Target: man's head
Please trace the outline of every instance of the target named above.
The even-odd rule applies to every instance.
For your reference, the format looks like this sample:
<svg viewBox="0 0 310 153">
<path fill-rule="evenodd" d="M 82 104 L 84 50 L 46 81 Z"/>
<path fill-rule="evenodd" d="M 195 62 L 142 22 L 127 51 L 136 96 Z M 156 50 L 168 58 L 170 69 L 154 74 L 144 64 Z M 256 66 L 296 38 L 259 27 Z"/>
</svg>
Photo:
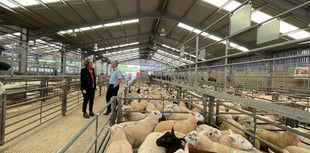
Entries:
<svg viewBox="0 0 310 153">
<path fill-rule="evenodd" d="M 112 62 L 111 60 L 111 67 L 114 68 L 118 66 L 118 61 L 117 60 L 113 60 Z"/>
</svg>

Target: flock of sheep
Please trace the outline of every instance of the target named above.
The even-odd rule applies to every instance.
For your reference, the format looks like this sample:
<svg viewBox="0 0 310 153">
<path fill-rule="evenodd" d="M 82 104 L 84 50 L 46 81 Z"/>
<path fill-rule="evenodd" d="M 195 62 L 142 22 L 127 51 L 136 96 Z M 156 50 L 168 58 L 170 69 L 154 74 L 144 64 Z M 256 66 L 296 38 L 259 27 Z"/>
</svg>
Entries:
<svg viewBox="0 0 310 153">
<path fill-rule="evenodd" d="M 206 116 L 202 116 L 203 104 L 200 100 L 192 101 L 196 107 L 188 107 L 186 101 L 172 100 L 176 98 L 173 92 L 161 87 L 157 86 L 140 83 L 131 87 L 131 96 L 139 99 L 131 100 L 128 105 L 120 105 L 122 110 L 122 122 L 114 125 L 110 128 L 111 134 L 108 147 L 105 153 L 131 153 L 135 152 L 140 153 L 201 153 L 205 152 L 224 153 L 276 152 L 265 143 L 256 139 L 252 144 L 247 134 L 242 129 L 250 132 L 254 132 L 254 121 L 252 117 L 241 113 L 235 110 L 241 109 L 246 112 L 245 106 L 236 103 L 226 102 L 222 102 L 223 105 L 219 107 L 219 117 L 223 120 L 219 128 L 213 127 L 204 123 Z M 310 153 L 307 147 L 301 147 L 300 141 L 306 139 L 296 134 L 288 131 L 279 132 L 281 129 L 269 124 L 264 124 L 260 125 L 256 125 L 255 134 L 259 137 L 282 149 L 283 153 Z M 279 117 L 272 115 L 259 115 L 264 119 L 276 122 Z M 4 85 L 0 82 L 0 96 L 5 90 Z M 256 123 L 265 123 L 261 120 L 257 120 Z M 161 98 L 164 100 L 152 100 L 157 98 Z"/>
<path fill-rule="evenodd" d="M 200 153 L 204 152 L 223 153 L 278 152 L 262 141 L 256 139 L 252 144 L 249 137 L 242 129 L 250 132 L 254 132 L 254 122 L 252 117 L 244 114 L 236 113 L 236 109 L 243 109 L 243 105 L 227 102 L 223 102 L 224 106 L 219 107 L 220 116 L 222 120 L 220 128 L 216 128 L 205 123 L 205 117 L 202 112 L 203 104 L 199 101 L 192 101 L 196 107 L 190 109 L 185 101 L 170 100 L 176 98 L 172 92 L 157 86 L 139 83 L 131 87 L 131 97 L 139 97 L 140 99 L 131 100 L 127 105 L 120 105 L 122 110 L 122 122 L 118 124 L 114 124 L 111 129 L 110 143 L 105 153 L 131 153 L 135 152 L 140 153 Z M 294 133 L 288 131 L 280 132 L 278 127 L 266 124 L 264 125 L 257 125 L 255 131 L 257 136 L 269 142 L 282 150 L 281 152 L 290 153 L 310 153 L 308 149 L 299 145 L 304 138 Z M 276 122 L 277 117 L 273 115 L 261 115 L 262 118 Z M 158 98 L 163 98 L 163 100 L 152 100 Z M 258 123 L 265 121 L 257 120 Z M 277 132 L 271 130 L 278 130 Z"/>
</svg>

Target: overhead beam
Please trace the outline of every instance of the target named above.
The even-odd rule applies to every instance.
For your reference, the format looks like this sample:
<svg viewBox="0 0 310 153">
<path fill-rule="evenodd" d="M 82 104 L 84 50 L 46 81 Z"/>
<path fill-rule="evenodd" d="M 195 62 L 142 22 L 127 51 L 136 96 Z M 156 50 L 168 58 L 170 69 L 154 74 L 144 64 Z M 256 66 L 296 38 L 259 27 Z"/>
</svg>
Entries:
<svg viewBox="0 0 310 153">
<path fill-rule="evenodd" d="M 59 31 L 78 28 L 91 26 L 104 24 L 113 22 L 120 21 L 120 19 L 110 19 L 112 20 L 107 20 L 89 23 L 72 25 L 59 27 L 53 27 L 45 28 L 37 30 L 30 30 L 29 34 L 30 40 L 44 36 L 52 35 L 58 32 Z M 167 14 L 164 15 L 162 17 L 159 11 L 155 11 L 152 13 L 148 14 L 144 14 L 140 15 L 130 16 L 122 18 L 122 20 L 127 20 L 139 18 L 141 19 L 144 18 L 161 18 L 161 20 L 172 20 L 186 24 L 198 29 L 202 29 L 203 28 L 197 25 L 194 25 L 188 22 L 184 21 L 184 18 L 169 14 L 165 13 Z M 248 48 L 252 48 L 248 46 L 249 45 L 243 44 L 237 41 L 232 41 Z M 225 37 L 216 33 L 208 32 L 208 33 L 221 37 Z M 97 43 L 101 41 L 106 41 L 104 40 L 97 40 Z M 178 40 L 174 39 L 178 42 L 180 41 Z M 79 48 L 81 48 L 81 45 L 79 45 Z M 114 39 L 119 39 L 117 38 L 111 38 Z M 126 36 L 129 37 L 130 37 L 130 35 Z M 174 38 L 169 38 L 172 39 Z"/>
<path fill-rule="evenodd" d="M 140 48 L 142 46 L 146 46 L 147 44 L 147 42 L 143 43 L 140 43 L 136 45 L 126 46 L 113 49 L 104 50 L 100 51 L 94 51 L 87 54 L 90 55 L 99 55 L 103 54 L 108 51 L 108 52 L 113 53 L 111 52 L 126 50 L 136 48 Z"/>
<path fill-rule="evenodd" d="M 271 5 L 284 10 L 289 10 L 297 6 L 293 4 L 286 0 L 263 0 L 266 2 Z M 300 9 L 297 9 L 291 12 L 294 15 L 302 18 L 308 20 L 310 19 L 310 11 L 306 11 L 306 10 L 302 8 L 298 8 Z"/>
<path fill-rule="evenodd" d="M 89 27 L 97 25 L 103 25 L 107 23 L 118 22 L 116 21 L 125 20 L 129 20 L 139 18 L 156 18 L 160 17 L 160 13 L 157 11 L 154 12 L 146 14 L 137 15 L 124 17 L 121 19 L 118 18 L 106 20 L 102 20 L 95 22 L 91 22 L 78 24 L 70 25 L 58 26 L 43 28 L 36 30 L 31 30 L 29 31 L 29 35 L 30 39 L 34 39 L 39 38 L 43 36 L 47 36 L 52 35 L 60 31 L 64 31 L 64 30 L 80 28 L 85 27 Z"/>
<path fill-rule="evenodd" d="M 177 67 L 177 66 L 172 65 L 168 63 L 163 62 L 163 60 L 155 58 L 156 59 L 150 59 L 153 60 L 159 63 L 166 65 L 171 66 L 175 68 Z"/>
<path fill-rule="evenodd" d="M 74 45 L 69 47 L 69 49 L 73 49 L 80 48 L 85 46 L 89 46 L 93 45 L 97 43 L 106 42 L 115 41 L 123 39 L 128 39 L 140 37 L 146 37 L 152 35 L 152 33 L 143 33 L 139 34 L 127 35 L 125 38 L 124 36 L 116 37 L 108 39 L 102 39 L 91 41 L 87 41 L 89 42 L 82 43 L 78 45 Z"/>
</svg>

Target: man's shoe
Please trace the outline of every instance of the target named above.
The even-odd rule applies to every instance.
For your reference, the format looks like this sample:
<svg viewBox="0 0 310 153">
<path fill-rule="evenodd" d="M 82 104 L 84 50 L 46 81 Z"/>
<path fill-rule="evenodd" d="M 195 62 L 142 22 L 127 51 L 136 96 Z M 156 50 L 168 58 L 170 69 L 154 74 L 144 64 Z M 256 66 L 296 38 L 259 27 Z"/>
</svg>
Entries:
<svg viewBox="0 0 310 153">
<path fill-rule="evenodd" d="M 85 118 L 89 118 L 89 116 L 85 111 L 83 114 L 84 119 Z"/>
<path fill-rule="evenodd" d="M 90 116 L 92 117 L 95 116 L 94 112 L 90 112 L 89 115 Z"/>
</svg>

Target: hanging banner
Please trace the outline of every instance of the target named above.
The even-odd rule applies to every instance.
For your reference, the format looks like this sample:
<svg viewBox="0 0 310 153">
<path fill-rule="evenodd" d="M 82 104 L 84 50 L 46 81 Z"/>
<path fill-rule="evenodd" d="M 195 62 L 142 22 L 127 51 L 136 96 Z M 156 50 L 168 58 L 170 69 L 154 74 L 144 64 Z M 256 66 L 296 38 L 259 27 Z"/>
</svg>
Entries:
<svg viewBox="0 0 310 153">
<path fill-rule="evenodd" d="M 294 75 L 295 79 L 307 79 L 309 75 L 309 67 L 295 67 Z"/>
<path fill-rule="evenodd" d="M 185 47 L 183 45 L 180 49 L 180 57 L 184 57 L 184 53 Z"/>
<path fill-rule="evenodd" d="M 252 5 L 250 4 L 246 4 L 244 7 L 238 10 L 231 15 L 230 20 L 230 35 L 234 35 L 233 34 L 238 32 L 246 28 L 251 26 L 251 11 Z"/>
<path fill-rule="evenodd" d="M 257 44 L 259 44 L 270 41 L 274 40 L 279 39 L 280 35 L 280 21 L 276 19 L 260 26 L 257 30 Z"/>
<path fill-rule="evenodd" d="M 201 49 L 199 54 L 199 58 L 205 59 L 205 52 L 206 50 L 205 49 Z"/>
</svg>

